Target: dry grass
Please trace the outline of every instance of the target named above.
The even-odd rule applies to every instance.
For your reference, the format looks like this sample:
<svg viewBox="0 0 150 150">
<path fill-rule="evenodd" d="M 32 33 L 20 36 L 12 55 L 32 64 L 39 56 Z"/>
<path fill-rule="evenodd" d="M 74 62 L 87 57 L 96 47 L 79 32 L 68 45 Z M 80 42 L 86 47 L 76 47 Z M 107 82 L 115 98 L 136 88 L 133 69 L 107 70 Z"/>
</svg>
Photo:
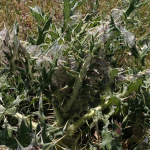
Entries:
<svg viewBox="0 0 150 150">
<path fill-rule="evenodd" d="M 1 0 L 0 3 L 0 21 L 1 19 L 0 26 L 0 30 L 4 29 L 4 25 L 7 27 L 12 27 L 12 26 L 16 19 L 19 22 L 20 26 L 20 30 L 19 35 L 21 39 L 26 40 L 27 34 L 32 34 L 36 32 L 37 28 L 37 26 L 34 19 L 31 14 L 30 11 L 29 7 L 41 6 L 46 13 L 53 14 L 53 21 L 56 22 L 60 21 L 63 19 L 62 8 L 62 1 L 64 0 Z M 141 24 L 141 26 L 135 26 L 132 32 L 136 32 L 138 34 L 137 37 L 141 36 L 149 32 L 150 32 L 150 22 L 148 25 L 148 23 L 150 19 L 150 2 L 149 4 L 145 6 L 141 9 L 137 10 L 137 17 L 145 24 Z M 104 20 L 106 15 L 110 14 L 110 13 L 112 9 L 122 5 L 121 1 L 117 0 L 103 0 L 101 1 L 99 0 L 99 3 L 97 7 L 100 15 Z M 80 9 L 83 13 L 84 14 L 91 12 L 95 0 L 86 0 L 86 2 Z"/>
<path fill-rule="evenodd" d="M 30 12 L 30 6 L 33 7 L 38 6 L 36 5 L 43 7 L 43 10 L 47 13 L 51 14 L 51 13 L 54 8 L 54 21 L 61 19 L 62 13 L 61 3 L 55 2 L 57 1 L 43 0 L 45 1 L 37 0 L 26 0 L 22 1 L 18 0 L 19 1 L 13 0 L 4 0 L 0 2 L 0 14 L 1 12 L 0 18 L 1 22 L 0 25 L 0 29 L 1 31 L 4 27 L 4 25 L 7 27 L 11 27 L 15 21 L 16 20 L 19 22 L 20 26 L 20 37 L 25 40 L 27 36 L 28 33 L 32 34 L 36 30 L 36 26 L 35 21 Z"/>
<path fill-rule="evenodd" d="M 28 33 L 32 34 L 33 33 L 35 32 L 37 26 L 36 26 L 34 18 L 31 15 L 29 7 L 41 6 L 45 12 L 50 14 L 53 13 L 53 21 L 56 22 L 62 20 L 63 15 L 62 12 L 62 0 L 21 0 L 3 0 L 1 1 L 0 2 L 0 14 L 1 12 L 0 18 L 1 22 L 0 23 L 0 29 L 1 31 L 4 27 L 4 25 L 8 27 L 8 26 L 11 27 L 15 21 L 16 20 L 19 22 L 20 26 L 20 36 L 24 41 L 26 38 Z M 114 9 L 116 2 L 119 0 L 113 0 L 109 1 L 106 1 L 100 2 L 98 8 L 100 11 L 100 13 L 101 15 L 108 14 L 113 7 Z M 88 13 L 91 9 L 93 7 L 92 3 L 93 5 L 94 0 L 87 0 L 87 1 L 80 9 L 83 13 L 84 14 Z"/>
</svg>

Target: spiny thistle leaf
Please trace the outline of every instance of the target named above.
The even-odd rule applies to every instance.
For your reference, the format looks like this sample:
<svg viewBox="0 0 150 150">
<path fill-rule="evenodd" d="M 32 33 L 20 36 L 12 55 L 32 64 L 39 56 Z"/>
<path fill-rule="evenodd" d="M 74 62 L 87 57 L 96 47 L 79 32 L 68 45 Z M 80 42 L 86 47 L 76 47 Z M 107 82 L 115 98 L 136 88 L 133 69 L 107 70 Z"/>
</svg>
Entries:
<svg viewBox="0 0 150 150">
<path fill-rule="evenodd" d="M 114 139 L 111 134 L 112 133 L 108 133 L 110 132 L 106 129 L 103 129 L 101 133 L 103 141 L 102 139 L 101 148 L 102 146 L 103 150 L 110 150 L 112 146 L 111 147 L 111 143 Z"/>
<path fill-rule="evenodd" d="M 64 17 L 64 22 L 68 22 L 70 18 L 71 12 L 70 3 L 69 5 L 69 0 L 65 0 L 64 3 L 64 7 L 63 11 Z M 75 1 L 77 0 L 73 0 Z"/>
<path fill-rule="evenodd" d="M 37 6 L 36 7 L 32 8 L 34 7 L 30 7 L 31 12 L 34 17 L 37 21 L 38 23 L 45 22 L 45 16 L 43 11 L 41 7 Z"/>
<path fill-rule="evenodd" d="M 15 149 L 17 147 L 17 143 L 15 139 L 16 138 L 11 137 L 13 136 L 8 134 L 9 130 L 7 127 L 7 124 L 6 124 L 4 129 L 2 129 L 2 131 L 0 133 L 0 145 L 5 145 L 10 148 Z"/>
<path fill-rule="evenodd" d="M 144 61 L 150 50 L 150 46 L 140 52 L 140 55 L 141 59 L 140 57 L 141 61 L 142 64 L 144 67 L 145 63 Z"/>
<path fill-rule="evenodd" d="M 16 100 L 15 100 L 9 105 L 9 109 L 10 108 L 14 107 L 19 104 L 22 100 L 20 97 L 21 96 L 17 96 Z"/>
<path fill-rule="evenodd" d="M 125 13 L 126 13 L 127 17 L 128 16 L 137 8 L 141 8 L 140 7 L 145 5 L 149 3 L 150 1 L 149 0 L 145 2 L 143 2 L 139 4 L 140 0 L 131 0 L 130 4 L 128 8 Z"/>
<path fill-rule="evenodd" d="M 143 80 L 144 79 L 141 78 L 137 79 L 131 83 L 128 87 L 128 89 L 125 94 L 126 95 L 127 95 L 134 91 L 139 91 L 140 86 L 143 84 Z"/>
<path fill-rule="evenodd" d="M 1 104 L 0 107 L 0 120 L 1 118 L 2 117 L 7 114 L 12 115 L 14 115 L 16 111 L 16 107 L 4 108 Z"/>
<path fill-rule="evenodd" d="M 24 120 L 23 118 L 20 126 L 19 129 L 19 136 L 18 134 L 17 139 L 19 142 L 23 147 L 27 147 L 31 142 L 32 139 L 31 139 L 29 135 L 30 131 L 28 127 L 26 125 Z"/>
</svg>

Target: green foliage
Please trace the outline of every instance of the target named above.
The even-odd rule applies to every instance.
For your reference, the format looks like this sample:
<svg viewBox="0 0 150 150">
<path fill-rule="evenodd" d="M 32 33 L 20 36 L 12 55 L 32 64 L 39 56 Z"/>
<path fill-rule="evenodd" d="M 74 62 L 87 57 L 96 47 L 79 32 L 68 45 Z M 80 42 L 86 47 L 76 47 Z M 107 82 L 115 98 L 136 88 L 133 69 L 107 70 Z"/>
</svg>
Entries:
<svg viewBox="0 0 150 150">
<path fill-rule="evenodd" d="M 18 142 L 24 147 L 26 147 L 30 144 L 31 140 L 29 134 L 29 130 L 27 126 L 26 125 L 24 120 L 23 119 L 19 128 L 19 133 L 17 137 Z"/>
<path fill-rule="evenodd" d="M 52 24 L 52 17 L 48 17 L 48 15 L 45 15 L 43 11 L 40 7 L 36 6 L 35 8 L 30 7 L 32 15 L 34 16 L 38 23 L 38 36 L 36 40 L 32 39 L 34 38 L 30 36 L 28 36 L 28 41 L 33 45 L 39 45 L 43 43 L 44 43 L 45 37 L 49 29 L 51 24 Z M 44 24 L 43 27 L 43 29 L 40 25 L 40 24 Z"/>
<path fill-rule="evenodd" d="M 5 128 L 0 132 L 0 145 L 4 145 L 9 147 L 12 148 L 12 149 L 17 147 L 17 144 L 15 138 L 10 135 L 10 134 L 8 133 L 12 131 L 9 129 L 8 130 L 8 126 L 9 125 L 5 124 Z"/>
<path fill-rule="evenodd" d="M 68 22 L 69 21 L 71 20 L 71 16 L 73 16 L 74 12 L 76 9 L 76 8 L 81 6 L 85 0 L 81 0 L 79 1 L 75 0 L 69 1 L 71 0 L 64 0 L 64 6 L 63 10 L 64 20 L 64 25 L 65 23 L 64 27 Z"/>
<path fill-rule="evenodd" d="M 28 35 L 28 44 L 21 45 L 17 36 L 18 32 L 18 25 L 16 21 L 11 35 L 7 30 L 4 40 L 5 42 L 2 46 L 3 57 L 7 59 L 8 64 L 1 58 L 4 64 L 0 74 L 0 79 L 2 81 L 0 92 L 0 98 L 1 102 L 0 107 L 1 122 L 5 122 L 4 127 L 0 133 L 1 144 L 5 145 L 11 148 L 30 149 L 34 147 L 46 149 L 66 149 L 99 148 L 106 150 L 123 149 L 122 143 L 126 134 L 126 128 L 133 130 L 135 126 L 141 124 L 144 131 L 149 125 L 149 119 L 150 115 L 149 106 L 149 95 L 150 89 L 149 79 L 150 71 L 143 67 L 150 49 L 149 44 L 149 39 L 142 38 L 140 41 L 136 41 L 135 35 L 128 30 L 128 17 L 134 9 L 149 2 L 139 4 L 138 0 L 132 0 L 125 12 L 118 9 L 112 10 L 110 17 L 110 21 L 103 23 L 100 17 L 93 14 L 89 14 L 84 18 L 80 17 L 74 19 L 75 9 L 81 6 L 84 0 L 80 1 L 74 0 L 73 1 L 65 0 L 63 4 L 63 10 L 64 20 L 63 24 L 57 25 L 52 22 L 52 17 L 44 14 L 43 10 L 38 7 L 34 8 L 30 7 L 32 15 L 34 16 L 38 24 L 38 35 L 34 38 Z M 142 142 L 142 138 L 147 136 L 146 132 L 141 136 L 139 140 L 133 132 L 127 140 L 132 140 L 131 137 L 139 141 L 133 141 L 139 146 Z M 119 62 L 124 60 L 126 54 L 130 54 L 132 58 L 128 59 L 133 63 L 123 65 Z M 16 122 L 10 122 L 11 118 L 15 118 Z M 49 122 L 48 117 L 55 118 Z M 11 125 L 17 128 L 10 129 Z M 8 122 L 4 121 L 7 117 Z"/>
<path fill-rule="evenodd" d="M 135 9 L 147 4 L 148 3 L 150 2 L 149 0 L 139 4 L 140 0 L 131 0 L 130 4 L 127 10 L 126 11 L 126 15 L 129 16 Z"/>
<path fill-rule="evenodd" d="M 30 7 L 31 12 L 34 17 L 39 24 L 42 23 L 44 24 L 44 22 L 45 24 L 48 19 L 48 15 L 45 15 L 42 8 L 37 6 L 36 7 L 32 8 L 34 7 Z"/>
</svg>

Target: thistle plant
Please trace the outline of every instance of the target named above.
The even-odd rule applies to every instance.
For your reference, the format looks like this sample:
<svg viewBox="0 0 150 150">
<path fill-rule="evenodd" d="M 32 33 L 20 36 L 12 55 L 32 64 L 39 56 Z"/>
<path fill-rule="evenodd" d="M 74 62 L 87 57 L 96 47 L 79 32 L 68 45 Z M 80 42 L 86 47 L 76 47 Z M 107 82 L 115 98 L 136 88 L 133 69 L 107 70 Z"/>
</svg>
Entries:
<svg viewBox="0 0 150 150">
<path fill-rule="evenodd" d="M 114 9 L 109 17 L 109 21 L 102 24 L 102 20 L 97 16 L 89 14 L 84 17 L 77 18 L 74 14 L 76 9 L 81 6 L 84 0 L 77 1 L 77 0 L 70 1 L 66 0 L 63 5 L 63 10 L 64 20 L 62 24 L 57 25 L 52 22 L 52 17 L 45 14 L 41 8 L 37 7 L 31 9 L 32 14 L 38 22 L 38 34 L 36 39 L 28 35 L 28 43 L 22 45 L 17 37 L 18 31 L 18 26 L 16 22 L 11 35 L 8 30 L 4 38 L 6 50 L 3 46 L 2 50 L 7 59 L 8 65 L 3 59 L 4 56 L 0 55 L 6 68 L 2 70 L 0 74 L 2 80 L 5 73 L 7 79 L 11 78 L 12 82 L 7 81 L 8 85 L 7 92 L 11 92 L 13 98 L 9 98 L 10 103 L 7 105 L 2 103 L 0 106 L 1 121 L 3 121 L 4 127 L 0 134 L 0 140 L 4 134 L 4 138 L 0 143 L 11 148 L 24 149 L 30 149 L 34 147 L 45 149 L 80 149 L 84 148 L 91 149 L 95 148 L 110 149 L 123 149 L 123 141 L 114 136 L 112 128 L 111 120 L 116 120 L 117 133 L 125 134 L 126 126 L 135 126 L 132 120 L 138 124 L 141 120 L 145 123 L 141 126 L 145 129 L 149 124 L 149 95 L 149 82 L 148 82 L 150 71 L 143 67 L 147 55 L 150 49 L 148 41 L 142 40 L 146 46 L 140 48 L 140 41 L 136 41 L 135 35 L 128 30 L 126 21 L 135 8 L 148 3 L 149 1 L 139 4 L 138 0 L 132 0 L 126 11 Z M 141 67 L 137 65 L 137 69 L 133 69 L 128 66 L 123 69 L 119 62 L 120 56 L 125 51 L 130 52 L 133 57 L 141 63 Z M 18 120 L 16 128 L 11 127 L 6 119 L 10 116 Z M 52 123 L 48 123 L 47 119 L 50 107 L 54 115 L 54 119 Z M 0 92 L 1 99 L 6 99 L 4 92 L 7 90 L 2 88 Z M 139 140 L 133 135 L 135 144 L 140 145 Z M 22 115 L 21 112 L 26 112 L 26 115 Z M 146 130 L 143 136 L 147 136 Z M 142 113 L 145 118 L 140 117 Z M 97 139 L 93 138 L 95 133 Z M 17 86 L 12 88 L 12 84 Z M 36 115 L 38 119 L 33 119 Z M 13 138 L 12 130 L 15 134 Z"/>
</svg>

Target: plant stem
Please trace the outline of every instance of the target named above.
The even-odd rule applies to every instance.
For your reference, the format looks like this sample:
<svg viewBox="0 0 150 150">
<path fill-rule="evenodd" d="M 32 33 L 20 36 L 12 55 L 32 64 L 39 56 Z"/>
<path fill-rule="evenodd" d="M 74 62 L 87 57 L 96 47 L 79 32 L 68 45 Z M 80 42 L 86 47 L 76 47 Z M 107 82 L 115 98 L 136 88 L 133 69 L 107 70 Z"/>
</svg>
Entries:
<svg viewBox="0 0 150 150">
<path fill-rule="evenodd" d="M 75 134 L 75 133 L 85 122 L 93 117 L 94 117 L 96 111 L 102 111 L 109 106 L 115 103 L 112 101 L 109 102 L 109 100 L 107 101 L 103 104 L 104 105 L 98 106 L 97 107 L 93 109 L 93 108 L 89 110 L 87 114 L 86 114 L 82 117 L 76 122 L 68 127 L 66 132 L 67 136 L 71 136 Z"/>
<path fill-rule="evenodd" d="M 77 76 L 73 89 L 73 91 L 70 97 L 71 97 L 69 101 L 68 100 L 65 106 L 64 105 L 65 112 L 71 111 L 69 110 L 71 109 L 73 104 L 78 96 L 81 88 L 82 86 L 82 82 L 86 75 L 86 72 L 89 66 L 92 59 L 92 53 L 90 53 L 86 60 L 85 61 L 85 62 L 81 71 L 80 70 L 80 74 Z"/>
</svg>

